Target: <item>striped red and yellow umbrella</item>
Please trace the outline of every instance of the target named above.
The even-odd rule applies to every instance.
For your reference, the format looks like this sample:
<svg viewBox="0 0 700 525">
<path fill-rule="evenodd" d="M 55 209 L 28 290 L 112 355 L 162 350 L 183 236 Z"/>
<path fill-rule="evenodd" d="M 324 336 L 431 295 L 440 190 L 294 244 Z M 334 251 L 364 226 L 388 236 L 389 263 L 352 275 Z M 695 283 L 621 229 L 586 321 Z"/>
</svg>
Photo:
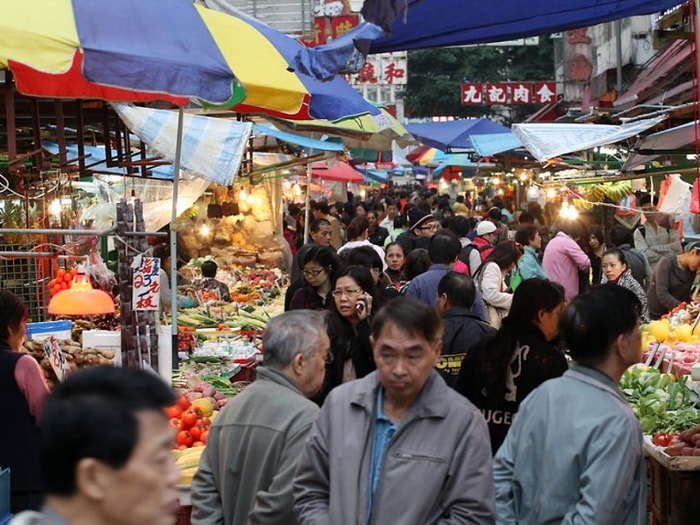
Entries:
<svg viewBox="0 0 700 525">
<path fill-rule="evenodd" d="M 0 0 L 0 66 L 12 70 L 19 91 L 30 96 L 58 98 L 96 98 L 115 101 L 168 100 L 181 106 L 192 100 L 233 108 L 238 111 L 256 112 L 294 119 L 329 118 L 334 119 L 378 111 L 358 94 L 341 78 L 325 83 L 303 74 L 289 71 L 287 66 L 302 44 L 252 19 L 231 16 L 194 5 L 190 0 L 21 0 Z"/>
</svg>

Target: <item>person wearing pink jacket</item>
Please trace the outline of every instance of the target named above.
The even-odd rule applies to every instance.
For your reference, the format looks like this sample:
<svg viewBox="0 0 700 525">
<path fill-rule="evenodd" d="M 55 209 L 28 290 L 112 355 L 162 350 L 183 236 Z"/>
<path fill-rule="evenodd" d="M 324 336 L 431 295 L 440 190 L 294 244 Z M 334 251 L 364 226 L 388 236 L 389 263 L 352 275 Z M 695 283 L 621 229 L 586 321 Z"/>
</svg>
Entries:
<svg viewBox="0 0 700 525">
<path fill-rule="evenodd" d="M 577 242 L 583 231 L 581 225 L 577 222 L 564 222 L 556 236 L 549 241 L 544 252 L 542 266 L 549 279 L 559 283 L 564 287 L 566 300 L 570 301 L 579 294 L 579 271 L 588 271 L 591 265 L 590 260 Z"/>
</svg>

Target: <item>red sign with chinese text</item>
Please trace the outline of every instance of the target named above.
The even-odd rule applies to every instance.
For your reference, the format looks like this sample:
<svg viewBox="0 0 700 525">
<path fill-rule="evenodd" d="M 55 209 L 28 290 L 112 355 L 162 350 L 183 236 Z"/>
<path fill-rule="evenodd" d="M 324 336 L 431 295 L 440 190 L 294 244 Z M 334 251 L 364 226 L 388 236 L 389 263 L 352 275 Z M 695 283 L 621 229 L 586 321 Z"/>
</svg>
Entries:
<svg viewBox="0 0 700 525">
<path fill-rule="evenodd" d="M 533 104 L 549 104 L 557 101 L 556 83 L 552 81 L 532 82 L 519 82 L 473 83 L 463 83 L 461 87 L 461 105 L 510 105 Z"/>
<path fill-rule="evenodd" d="M 325 44 L 349 31 L 351 29 L 359 24 L 359 19 L 357 15 L 350 15 L 346 16 L 322 17 L 316 17 L 314 21 L 314 39 L 301 40 L 301 43 L 308 47 L 313 47 Z"/>
</svg>

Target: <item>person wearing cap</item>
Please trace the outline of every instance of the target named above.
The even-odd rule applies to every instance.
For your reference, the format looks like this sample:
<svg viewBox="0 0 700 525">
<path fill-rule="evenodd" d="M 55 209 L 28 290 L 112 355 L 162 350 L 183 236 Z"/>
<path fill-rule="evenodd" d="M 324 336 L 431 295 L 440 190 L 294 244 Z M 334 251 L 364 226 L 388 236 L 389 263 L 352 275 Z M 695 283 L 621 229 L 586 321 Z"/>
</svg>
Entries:
<svg viewBox="0 0 700 525">
<path fill-rule="evenodd" d="M 650 317 L 655 320 L 672 309 L 682 302 L 690 302 L 692 288 L 697 274 L 700 269 L 700 241 L 686 245 L 684 253 L 677 255 L 670 254 L 662 258 L 656 265 L 647 292 L 647 299 Z"/>
<path fill-rule="evenodd" d="M 475 275 L 482 263 L 492 251 L 498 237 L 502 231 L 494 225 L 494 223 L 488 220 L 481 220 L 476 227 L 476 235 L 472 241 L 473 248 L 468 255 L 470 275 Z"/>
<path fill-rule="evenodd" d="M 502 209 L 496 206 L 494 206 L 489 209 L 487 220 L 493 223 L 496 228 L 499 232 L 493 244 L 497 244 L 503 241 L 507 241 L 508 239 L 507 225 L 502 222 Z"/>
<path fill-rule="evenodd" d="M 409 225 L 409 230 L 395 239 L 404 249 L 404 251 L 407 255 L 413 248 L 423 248 L 427 249 L 430 239 L 440 228 L 440 224 L 432 214 L 417 207 L 415 207 L 408 211 Z"/>
</svg>

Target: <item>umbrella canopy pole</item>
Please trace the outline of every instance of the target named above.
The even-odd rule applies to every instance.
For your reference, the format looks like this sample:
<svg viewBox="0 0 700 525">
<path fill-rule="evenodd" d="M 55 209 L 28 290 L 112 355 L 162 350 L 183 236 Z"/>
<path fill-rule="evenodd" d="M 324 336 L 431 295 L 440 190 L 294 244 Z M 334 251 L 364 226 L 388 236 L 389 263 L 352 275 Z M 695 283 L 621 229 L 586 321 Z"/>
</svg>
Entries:
<svg viewBox="0 0 700 525">
<path fill-rule="evenodd" d="M 176 152 L 174 162 L 173 176 L 172 207 L 170 229 L 170 249 L 171 259 L 170 272 L 171 294 L 171 315 L 172 319 L 171 328 L 171 334 L 172 370 L 178 369 L 178 334 L 177 313 L 178 309 L 177 292 L 177 262 L 178 258 L 177 249 L 177 212 L 178 192 L 183 132 L 184 109 L 180 105 L 178 116 L 177 134 L 176 143 Z"/>
<path fill-rule="evenodd" d="M 307 185 L 306 189 L 305 206 L 304 231 L 304 243 L 308 242 L 311 210 L 310 209 L 310 193 L 312 177 L 312 163 L 310 160 L 307 164 L 306 181 Z M 313 150 L 310 150 L 308 156 L 309 158 L 313 157 Z"/>
</svg>

